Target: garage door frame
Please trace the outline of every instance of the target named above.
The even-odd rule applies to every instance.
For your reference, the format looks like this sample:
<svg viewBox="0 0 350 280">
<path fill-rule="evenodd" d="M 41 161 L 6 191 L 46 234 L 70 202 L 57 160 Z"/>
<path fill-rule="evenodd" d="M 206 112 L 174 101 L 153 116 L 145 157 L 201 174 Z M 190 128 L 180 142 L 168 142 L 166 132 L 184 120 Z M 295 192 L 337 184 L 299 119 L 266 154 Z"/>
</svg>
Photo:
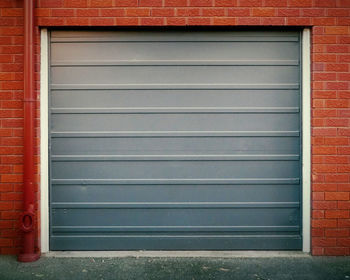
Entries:
<svg viewBox="0 0 350 280">
<path fill-rule="evenodd" d="M 40 244 L 42 254 L 50 251 L 49 244 L 49 151 L 48 143 L 49 129 L 49 106 L 48 102 L 49 68 L 49 34 L 48 29 L 41 29 L 41 58 L 40 81 L 40 173 Z M 302 40 L 301 44 L 302 52 L 302 65 L 301 69 L 302 75 L 302 87 L 301 91 L 302 97 L 302 154 L 302 234 L 303 242 L 302 251 L 306 253 L 310 252 L 310 234 L 311 212 L 311 204 L 310 199 L 311 193 L 310 188 L 311 166 L 311 115 L 310 66 L 310 54 L 311 50 L 310 43 L 310 29 L 306 28 L 302 30 Z"/>
</svg>

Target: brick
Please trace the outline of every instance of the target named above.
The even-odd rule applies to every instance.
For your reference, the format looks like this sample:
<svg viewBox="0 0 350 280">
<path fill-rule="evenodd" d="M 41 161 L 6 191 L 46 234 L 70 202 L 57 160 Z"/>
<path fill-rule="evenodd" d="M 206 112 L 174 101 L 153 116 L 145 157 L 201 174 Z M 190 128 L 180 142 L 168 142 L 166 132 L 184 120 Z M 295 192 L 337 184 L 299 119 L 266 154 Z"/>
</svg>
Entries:
<svg viewBox="0 0 350 280">
<path fill-rule="evenodd" d="M 180 7 L 186 7 L 187 5 L 187 0 L 164 0 L 164 6 Z"/>
<path fill-rule="evenodd" d="M 338 91 L 339 98 L 345 99 L 345 98 L 349 99 L 350 97 L 350 91 Z"/>
<path fill-rule="evenodd" d="M 324 201 L 324 193 L 322 192 L 313 192 L 312 195 L 312 200 L 315 201 Z"/>
<path fill-rule="evenodd" d="M 349 138 L 345 137 L 332 137 L 330 138 L 326 138 L 325 141 L 325 145 L 349 145 L 350 141 L 349 143 Z M 349 120 L 347 119 L 341 119 L 347 122 L 348 124 Z"/>
<path fill-rule="evenodd" d="M 348 126 L 349 124 L 349 120 L 347 119 L 326 119 L 325 122 L 325 126 L 332 127 L 341 127 Z"/>
<path fill-rule="evenodd" d="M 337 241 L 337 246 L 339 246 L 350 247 L 350 238 L 338 238 Z"/>
<path fill-rule="evenodd" d="M 346 191 L 350 192 L 350 184 L 348 183 L 341 183 L 339 184 L 338 185 L 338 191 Z M 344 203 L 340 201 L 339 203 L 338 201 L 338 205 L 340 205 L 340 203 Z"/>
<path fill-rule="evenodd" d="M 258 7 L 262 6 L 262 0 L 239 0 L 239 6 L 244 7 Z"/>
<path fill-rule="evenodd" d="M 13 246 L 13 240 L 8 238 L 0 238 L 0 246 L 3 247 L 9 247 Z"/>
<path fill-rule="evenodd" d="M 334 174 L 330 175 L 325 175 L 325 182 L 349 182 L 349 175 L 347 174 Z M 329 198 L 331 197 L 330 195 Z"/>
<path fill-rule="evenodd" d="M 209 25 L 210 23 L 210 18 L 206 18 L 200 17 L 198 18 L 189 18 L 188 20 L 188 24 L 191 25 Z"/>
<path fill-rule="evenodd" d="M 325 33 L 328 34 L 349 34 L 349 27 L 347 26 L 326 26 L 325 29 Z"/>
<path fill-rule="evenodd" d="M 324 255 L 335 256 L 341 256 L 345 255 L 344 256 L 349 254 L 349 248 L 342 248 L 336 247 L 334 248 L 325 248 L 324 251 Z"/>
<path fill-rule="evenodd" d="M 344 163 L 348 163 L 349 161 L 349 157 L 340 155 L 341 156 L 337 155 L 339 156 L 324 156 L 324 163 L 338 163 L 336 164 Z"/>
<path fill-rule="evenodd" d="M 236 17 L 250 16 L 250 14 L 251 10 L 247 8 L 231 8 L 233 9 L 228 9 L 228 16 L 238 16 Z"/>
<path fill-rule="evenodd" d="M 312 246 L 327 247 L 332 247 L 336 246 L 337 240 L 336 238 L 325 238 L 313 237 L 312 240 Z"/>
<path fill-rule="evenodd" d="M 341 44 L 349 44 L 350 42 L 350 36 L 339 36 L 337 42 Z"/>
<path fill-rule="evenodd" d="M 311 204 L 313 205 L 313 209 L 321 210 L 336 209 L 337 209 L 337 202 L 335 201 L 315 201 Z"/>
<path fill-rule="evenodd" d="M 282 8 L 277 10 L 277 14 L 278 16 L 293 17 L 293 16 L 295 17 L 300 16 L 300 9 L 292 9 L 286 8 Z"/>
<path fill-rule="evenodd" d="M 191 6 L 200 7 L 213 6 L 213 0 L 189 0 L 189 5 Z"/>
<path fill-rule="evenodd" d="M 313 210 L 312 213 L 312 217 L 316 219 L 324 218 L 324 210 Z"/>
<path fill-rule="evenodd" d="M 316 80 L 321 81 L 319 80 L 326 81 L 332 81 L 336 80 L 336 73 L 330 72 L 315 72 L 317 73 L 313 73 L 313 79 Z M 327 59 L 331 59 L 333 58 L 328 55 L 327 57 L 323 55 L 319 56 L 316 58 L 320 60 L 319 61 L 322 59 L 326 60 Z M 336 57 L 335 58 L 336 60 Z"/>
<path fill-rule="evenodd" d="M 115 0 L 115 6 L 118 7 L 134 7 L 138 6 L 138 0 Z M 128 22 L 127 20 L 126 22 Z M 128 23 L 127 25 L 129 25 Z"/>
<path fill-rule="evenodd" d="M 21 193 L 2 193 L 1 196 L 1 200 L 4 201 L 18 201 L 23 199 L 23 194 Z"/>
<path fill-rule="evenodd" d="M 290 0 L 289 2 L 289 6 L 294 7 L 312 7 L 312 0 Z"/>
<path fill-rule="evenodd" d="M 14 222 L 10 220 L 0 220 L 0 229 L 9 229 L 13 228 L 14 224 Z"/>
<path fill-rule="evenodd" d="M 178 8 L 180 9 L 176 9 L 176 15 L 182 17 L 201 16 L 200 15 L 201 13 L 199 8 L 184 8 L 186 9 Z"/>
<path fill-rule="evenodd" d="M 185 18 L 177 17 L 172 17 L 170 18 L 166 18 L 166 24 L 169 25 L 175 25 L 173 26 L 182 25 L 186 25 L 186 20 Z"/>
<path fill-rule="evenodd" d="M 325 217 L 328 218 L 349 218 L 349 210 L 326 210 L 325 213 Z"/>
<path fill-rule="evenodd" d="M 52 10 L 52 16 L 65 17 L 71 17 L 75 15 L 75 10 L 73 9 L 56 9 Z"/>
<path fill-rule="evenodd" d="M 313 109 L 312 111 L 313 117 L 336 117 L 337 115 L 337 113 L 336 109 Z"/>
<path fill-rule="evenodd" d="M 136 17 L 149 16 L 150 14 L 150 9 L 146 8 L 127 8 L 129 9 L 125 9 L 126 15 L 128 17 Z"/>
<path fill-rule="evenodd" d="M 312 219 L 312 227 L 315 228 L 336 228 L 337 226 L 337 220 L 335 219 L 322 219 L 318 220 L 314 219 L 313 221 Z"/>
<path fill-rule="evenodd" d="M 338 147 L 338 154 L 343 155 L 350 155 L 350 147 Z"/>
<path fill-rule="evenodd" d="M 298 18 L 287 18 L 287 25 L 293 25 L 291 26 L 295 25 L 297 26 L 299 25 L 306 26 L 311 25 L 311 18 L 307 17 L 303 17 Z"/>
<path fill-rule="evenodd" d="M 350 117 L 350 109 L 338 109 L 337 112 L 339 117 Z"/>
<path fill-rule="evenodd" d="M 325 229 L 325 236 L 330 237 L 348 237 L 349 235 L 349 229 Z"/>
<path fill-rule="evenodd" d="M 337 20 L 337 24 L 340 25 L 344 25 L 346 26 L 350 25 L 350 17 L 338 17 Z"/>
<path fill-rule="evenodd" d="M 321 147 L 312 147 L 312 150 L 313 154 L 318 155 L 316 154 L 323 155 L 331 155 L 336 154 L 336 150 L 337 151 L 335 147 L 329 147 L 325 146 L 323 147 L 319 146 Z"/>
<path fill-rule="evenodd" d="M 7 174 L 5 175 L 1 175 L 1 182 L 7 183 L 10 182 L 16 183 L 17 182 L 22 182 L 23 180 L 23 176 L 19 174 Z"/>
<path fill-rule="evenodd" d="M 225 15 L 225 10 L 220 8 L 217 8 L 213 9 L 204 9 L 202 10 L 202 14 L 203 16 L 216 17 L 221 17 Z"/>
<path fill-rule="evenodd" d="M 236 19 L 233 17 L 220 17 L 218 18 L 214 18 L 213 20 L 213 24 L 216 25 L 235 25 L 236 23 Z"/>
<path fill-rule="evenodd" d="M 315 17 L 311 19 L 313 20 L 312 21 L 314 25 L 326 26 L 335 25 L 336 23 L 336 19 L 331 17 Z"/>
<path fill-rule="evenodd" d="M 343 72 L 347 72 L 349 68 L 349 65 L 348 64 L 334 63 L 328 63 L 330 64 L 326 64 L 325 70 L 328 71 Z"/>
<path fill-rule="evenodd" d="M 69 26 L 85 26 L 89 24 L 89 18 L 85 18 L 79 17 L 81 18 L 68 18 L 65 20 L 65 24 Z"/>
<path fill-rule="evenodd" d="M 313 4 L 317 7 L 336 7 L 336 1 L 330 0 L 332 1 L 326 0 L 315 0 L 315 4 Z"/>
<path fill-rule="evenodd" d="M 349 54 L 345 54 L 343 55 L 338 55 L 338 62 L 343 63 L 350 63 L 350 56 Z"/>
<path fill-rule="evenodd" d="M 40 8 L 59 8 L 64 6 L 64 0 L 47 0 L 43 1 L 40 1 Z"/>
<path fill-rule="evenodd" d="M 349 192 L 326 192 L 325 195 L 325 200 L 349 200 Z M 340 174 L 339 176 L 341 176 Z"/>
<path fill-rule="evenodd" d="M 334 54 L 314 54 L 313 57 L 313 61 L 318 62 L 337 62 L 337 56 Z"/>
<path fill-rule="evenodd" d="M 350 8 L 350 1 L 348 0 L 338 0 L 337 3 L 337 7 Z"/>
<path fill-rule="evenodd" d="M 321 192 L 328 191 L 336 191 L 337 189 L 337 184 L 328 184 L 322 183 L 322 184 L 320 183 L 316 184 L 314 183 L 312 187 L 312 190 L 317 192 L 317 191 Z"/>
<path fill-rule="evenodd" d="M 269 17 L 267 18 L 261 18 L 261 24 L 264 25 L 285 25 L 285 18 Z"/>
<path fill-rule="evenodd" d="M 237 24 L 240 25 L 244 26 L 245 25 L 259 25 L 261 19 L 252 17 L 248 17 L 246 18 L 237 18 Z"/>
<path fill-rule="evenodd" d="M 38 17 L 46 16 L 50 16 L 51 14 L 51 9 L 45 8 L 36 8 L 34 12 L 35 12 L 35 17 L 40 16 Z"/>
<path fill-rule="evenodd" d="M 311 141 L 312 145 L 316 146 L 320 146 L 324 145 L 324 137 L 312 137 Z M 315 157 L 321 157 L 319 156 L 313 156 L 313 157 L 317 158 Z"/>
<path fill-rule="evenodd" d="M 338 131 L 339 136 L 350 136 L 350 128 L 339 128 Z"/>
<path fill-rule="evenodd" d="M 1 219 L 8 220 L 18 220 L 19 216 L 22 213 L 18 211 L 2 211 L 1 214 Z"/>
<path fill-rule="evenodd" d="M 162 6 L 162 0 L 140 0 L 139 2 L 139 6 L 151 7 Z"/>
<path fill-rule="evenodd" d="M 327 99 L 329 98 L 333 99 L 337 97 L 337 91 L 333 90 L 334 91 L 319 90 L 315 90 L 312 92 L 313 98 L 323 99 Z M 325 76 L 321 76 L 324 77 L 326 79 L 328 79 L 326 75 Z M 315 73 L 314 75 L 318 74 L 319 73 Z M 329 75 L 329 73 L 326 74 Z M 335 72 L 334 75 L 336 75 Z M 332 76 L 327 76 L 330 77 Z"/>
<path fill-rule="evenodd" d="M 336 136 L 337 134 L 337 128 L 313 128 L 312 131 L 312 135 L 315 136 Z"/>
<path fill-rule="evenodd" d="M 349 228 L 350 226 L 350 219 L 338 219 L 338 227 L 342 228 L 343 227 Z"/>
<path fill-rule="evenodd" d="M 265 6 L 268 7 L 286 7 L 287 5 L 287 0 L 265 0 Z"/>
<path fill-rule="evenodd" d="M 336 173 L 337 171 L 337 167 L 336 165 L 328 164 L 313 164 L 312 168 L 313 172 L 331 173 Z"/>
<path fill-rule="evenodd" d="M 90 25 L 95 26 L 113 26 L 114 24 L 114 19 L 112 18 L 105 18 L 101 17 L 97 17 L 95 18 L 91 18 L 90 21 Z"/>
<path fill-rule="evenodd" d="M 0 210 L 2 211 L 6 210 L 10 210 L 13 209 L 13 202 L 7 201 L 0 201 Z"/>
<path fill-rule="evenodd" d="M 341 209 L 350 209 L 350 201 L 339 201 L 338 204 L 338 208 Z"/>
<path fill-rule="evenodd" d="M 99 9 L 76 9 L 76 16 L 81 17 L 95 17 L 99 15 Z M 124 14 L 124 10 L 122 9 L 102 9 L 101 12 L 101 16 L 111 17 L 112 16 L 123 16 Z M 117 12 L 115 11 L 119 11 L 119 14 L 118 12 Z M 122 12 L 121 14 L 120 11 Z"/>
<path fill-rule="evenodd" d="M 112 7 L 113 5 L 113 0 L 89 0 L 89 7 Z"/>
<path fill-rule="evenodd" d="M 325 16 L 325 9 L 321 9 L 311 8 L 309 9 L 302 9 L 301 11 L 301 15 L 305 17 L 320 17 Z"/>
<path fill-rule="evenodd" d="M 263 17 L 261 16 L 265 17 L 274 16 L 275 14 L 275 9 L 273 8 L 253 8 L 252 11 L 252 15 L 258 17 Z"/>
<path fill-rule="evenodd" d="M 342 45 L 339 44 L 335 45 L 328 45 L 326 48 L 327 52 L 330 53 L 345 53 L 349 52 L 349 46 L 347 45 Z"/>
<path fill-rule="evenodd" d="M 152 26 L 160 25 L 164 25 L 164 18 L 142 18 L 140 19 L 141 21 L 141 25 Z"/>
<path fill-rule="evenodd" d="M 23 12 L 23 8 L 5 8 L 1 9 L 1 16 L 5 17 L 9 16 L 10 17 L 23 16 L 24 10 Z"/>
<path fill-rule="evenodd" d="M 87 7 L 87 0 L 65 0 L 64 3 L 64 7 L 80 8 Z M 51 11 L 54 12 L 54 10 Z"/>
<path fill-rule="evenodd" d="M 349 83 L 345 82 L 326 82 L 326 89 L 335 90 L 345 90 L 349 89 Z"/>
<path fill-rule="evenodd" d="M 42 26 L 57 26 L 64 25 L 65 23 L 64 18 L 52 17 L 41 17 L 37 19 L 37 25 Z"/>
<path fill-rule="evenodd" d="M 220 7 L 230 7 L 237 6 L 237 1 L 239 0 L 214 0 L 214 5 Z"/>
<path fill-rule="evenodd" d="M 313 228 L 312 227 L 311 232 L 312 237 L 324 237 L 324 231 L 326 231 L 322 228 Z"/>
<path fill-rule="evenodd" d="M 169 17 L 170 15 L 170 17 L 175 15 L 175 10 L 171 8 L 156 8 L 151 10 L 151 15 L 154 16 L 158 17 L 161 16 L 165 16 Z"/>
<path fill-rule="evenodd" d="M 338 75 L 337 73 L 338 81 L 350 81 L 350 73 L 339 73 Z"/>
<path fill-rule="evenodd" d="M 327 9 L 327 16 L 344 17 L 345 17 L 349 16 L 349 9 L 346 9 L 339 8 L 335 9 Z"/>
</svg>

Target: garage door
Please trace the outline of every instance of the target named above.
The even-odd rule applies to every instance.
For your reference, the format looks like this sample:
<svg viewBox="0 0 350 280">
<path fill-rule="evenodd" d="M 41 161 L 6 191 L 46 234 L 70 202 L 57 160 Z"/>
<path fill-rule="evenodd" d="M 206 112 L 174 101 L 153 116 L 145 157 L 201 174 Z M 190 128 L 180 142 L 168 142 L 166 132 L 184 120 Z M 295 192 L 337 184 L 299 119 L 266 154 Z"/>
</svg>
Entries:
<svg viewBox="0 0 350 280">
<path fill-rule="evenodd" d="M 300 94 L 300 34 L 296 32 L 250 31 L 228 31 L 131 30 L 127 31 L 51 31 L 50 49 L 50 250 L 107 250 L 166 249 L 170 250 L 301 249 Z"/>
</svg>

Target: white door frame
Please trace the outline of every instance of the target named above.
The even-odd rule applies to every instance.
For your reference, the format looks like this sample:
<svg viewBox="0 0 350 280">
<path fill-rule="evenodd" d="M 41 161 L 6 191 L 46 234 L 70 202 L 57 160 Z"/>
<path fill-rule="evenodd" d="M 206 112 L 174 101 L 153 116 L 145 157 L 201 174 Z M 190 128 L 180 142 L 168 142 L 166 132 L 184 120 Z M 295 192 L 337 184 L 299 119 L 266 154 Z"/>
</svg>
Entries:
<svg viewBox="0 0 350 280">
<path fill-rule="evenodd" d="M 50 251 L 49 244 L 49 152 L 48 142 L 49 126 L 48 98 L 49 88 L 49 35 L 47 29 L 41 29 L 41 44 L 40 91 L 40 218 L 39 216 L 41 228 L 40 237 L 41 252 L 46 253 Z M 311 197 L 310 185 L 311 173 L 311 111 L 310 70 L 310 55 L 311 51 L 310 40 L 310 28 L 305 28 L 302 32 L 302 188 L 302 232 L 303 242 L 302 251 L 306 253 L 310 253 Z"/>
</svg>

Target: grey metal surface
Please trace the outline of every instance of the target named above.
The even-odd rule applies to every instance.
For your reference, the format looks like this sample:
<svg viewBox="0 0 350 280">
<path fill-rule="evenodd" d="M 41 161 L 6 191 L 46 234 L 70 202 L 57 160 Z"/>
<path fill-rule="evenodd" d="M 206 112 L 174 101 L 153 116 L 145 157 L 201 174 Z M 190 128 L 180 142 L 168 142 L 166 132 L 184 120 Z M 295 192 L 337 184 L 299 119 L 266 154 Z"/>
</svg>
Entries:
<svg viewBox="0 0 350 280">
<path fill-rule="evenodd" d="M 204 250 L 261 249 L 290 250 L 301 249 L 301 238 L 300 71 L 300 36 L 298 32 L 250 31 L 166 31 L 51 31 L 50 63 L 50 250 L 131 250 L 135 249 Z"/>
</svg>

